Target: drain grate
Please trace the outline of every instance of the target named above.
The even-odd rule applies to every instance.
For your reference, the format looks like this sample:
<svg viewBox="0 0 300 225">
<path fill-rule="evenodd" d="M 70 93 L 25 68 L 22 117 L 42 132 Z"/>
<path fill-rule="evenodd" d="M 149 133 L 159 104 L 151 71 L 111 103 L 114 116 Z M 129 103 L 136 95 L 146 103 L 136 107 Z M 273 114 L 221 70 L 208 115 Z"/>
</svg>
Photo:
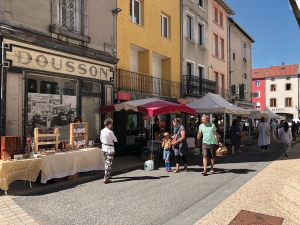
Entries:
<svg viewBox="0 0 300 225">
<path fill-rule="evenodd" d="M 229 225 L 254 225 L 252 224 L 259 225 L 281 225 L 284 219 L 280 217 L 278 217 L 262 214 L 248 211 L 242 210 L 237 214 L 237 215 L 231 222 Z"/>
</svg>

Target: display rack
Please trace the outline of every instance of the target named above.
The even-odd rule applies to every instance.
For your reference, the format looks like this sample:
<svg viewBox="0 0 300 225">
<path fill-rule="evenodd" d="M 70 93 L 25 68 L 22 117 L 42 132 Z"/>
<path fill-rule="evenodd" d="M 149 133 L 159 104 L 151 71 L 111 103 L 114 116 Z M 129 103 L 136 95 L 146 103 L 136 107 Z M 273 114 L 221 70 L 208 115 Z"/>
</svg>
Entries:
<svg viewBox="0 0 300 225">
<path fill-rule="evenodd" d="M 55 145 L 55 149 L 58 150 L 59 141 L 58 138 L 60 135 L 59 131 L 59 127 L 36 127 L 34 130 L 34 137 L 35 151 L 37 154 L 39 147 L 39 146 L 44 145 L 54 144 Z M 52 140 L 44 140 L 46 139 L 41 140 L 41 138 L 45 138 L 47 137 L 52 137 Z"/>
<path fill-rule="evenodd" d="M 83 139 L 85 142 L 85 146 L 88 146 L 88 122 L 83 122 L 79 123 L 70 123 L 70 141 L 69 145 L 73 146 L 72 147 L 73 150 L 75 146 L 74 145 L 75 137 L 83 137 Z M 75 131 L 76 129 L 76 133 Z"/>
</svg>

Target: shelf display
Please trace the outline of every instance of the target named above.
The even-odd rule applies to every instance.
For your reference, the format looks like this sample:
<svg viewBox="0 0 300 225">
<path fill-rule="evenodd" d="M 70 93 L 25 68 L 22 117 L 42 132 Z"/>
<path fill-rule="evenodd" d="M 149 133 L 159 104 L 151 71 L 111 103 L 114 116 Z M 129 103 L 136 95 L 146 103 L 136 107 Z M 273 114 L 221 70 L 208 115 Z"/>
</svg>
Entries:
<svg viewBox="0 0 300 225">
<path fill-rule="evenodd" d="M 58 138 L 60 135 L 59 131 L 59 127 L 36 127 L 34 130 L 34 147 L 35 153 L 38 153 L 39 149 L 39 146 L 52 144 L 55 145 L 55 150 L 58 150 L 58 146 L 60 142 L 59 142 Z"/>
<path fill-rule="evenodd" d="M 70 141 L 69 146 L 72 146 L 72 149 L 76 149 L 83 148 L 88 146 L 88 123 L 86 122 L 82 122 L 80 123 L 70 123 Z M 79 138 L 80 137 L 82 138 Z"/>
</svg>

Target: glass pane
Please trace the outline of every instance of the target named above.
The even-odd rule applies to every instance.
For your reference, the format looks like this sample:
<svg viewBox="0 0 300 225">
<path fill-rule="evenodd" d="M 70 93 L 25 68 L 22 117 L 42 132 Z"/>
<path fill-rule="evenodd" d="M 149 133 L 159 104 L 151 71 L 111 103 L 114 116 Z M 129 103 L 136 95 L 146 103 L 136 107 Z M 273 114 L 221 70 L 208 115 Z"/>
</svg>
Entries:
<svg viewBox="0 0 300 225">
<path fill-rule="evenodd" d="M 164 17 L 164 37 L 168 38 L 168 21 L 166 17 Z"/>
<path fill-rule="evenodd" d="M 100 85 L 99 83 L 89 82 L 83 81 L 82 90 L 82 91 L 86 92 L 99 93 L 100 93 L 101 89 L 100 90 Z"/>
<path fill-rule="evenodd" d="M 100 123 L 101 119 L 99 111 L 100 105 L 100 101 L 101 101 L 99 97 L 83 96 L 82 99 L 82 114 L 81 112 L 83 122 L 88 122 L 88 129 L 89 139 L 95 139 L 100 137 Z"/>
<path fill-rule="evenodd" d="M 137 22 L 135 23 L 140 24 L 140 10 L 139 12 L 140 7 L 140 3 L 137 1 L 135 1 L 134 4 L 134 13 L 135 21 L 133 22 Z"/>
</svg>

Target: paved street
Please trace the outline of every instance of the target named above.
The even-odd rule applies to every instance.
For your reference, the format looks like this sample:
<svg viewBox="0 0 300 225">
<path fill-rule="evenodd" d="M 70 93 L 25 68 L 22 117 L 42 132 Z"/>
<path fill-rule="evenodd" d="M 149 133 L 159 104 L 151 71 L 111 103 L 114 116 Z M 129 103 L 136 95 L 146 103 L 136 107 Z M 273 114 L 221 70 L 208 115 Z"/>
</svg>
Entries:
<svg viewBox="0 0 300 225">
<path fill-rule="evenodd" d="M 107 185 L 103 184 L 101 175 L 90 176 L 74 181 L 61 182 L 56 185 L 40 185 L 36 184 L 33 191 L 28 191 L 19 196 L 16 190 L 12 199 L 18 205 L 35 221 L 39 224 L 151 224 L 193 224 L 215 207 L 281 155 L 281 143 L 275 142 L 271 144 L 267 155 L 261 157 L 260 150 L 256 145 L 254 140 L 251 146 L 245 145 L 242 154 L 232 155 L 217 159 L 217 163 L 215 168 L 216 174 L 203 177 L 200 173 L 202 169 L 201 156 L 188 156 L 188 163 L 191 171 L 177 174 L 164 172 L 163 162 L 155 163 L 156 170 L 152 171 L 145 171 L 142 166 L 124 172 L 114 173 L 114 183 Z M 193 207 L 197 206 L 197 212 Z"/>
</svg>

